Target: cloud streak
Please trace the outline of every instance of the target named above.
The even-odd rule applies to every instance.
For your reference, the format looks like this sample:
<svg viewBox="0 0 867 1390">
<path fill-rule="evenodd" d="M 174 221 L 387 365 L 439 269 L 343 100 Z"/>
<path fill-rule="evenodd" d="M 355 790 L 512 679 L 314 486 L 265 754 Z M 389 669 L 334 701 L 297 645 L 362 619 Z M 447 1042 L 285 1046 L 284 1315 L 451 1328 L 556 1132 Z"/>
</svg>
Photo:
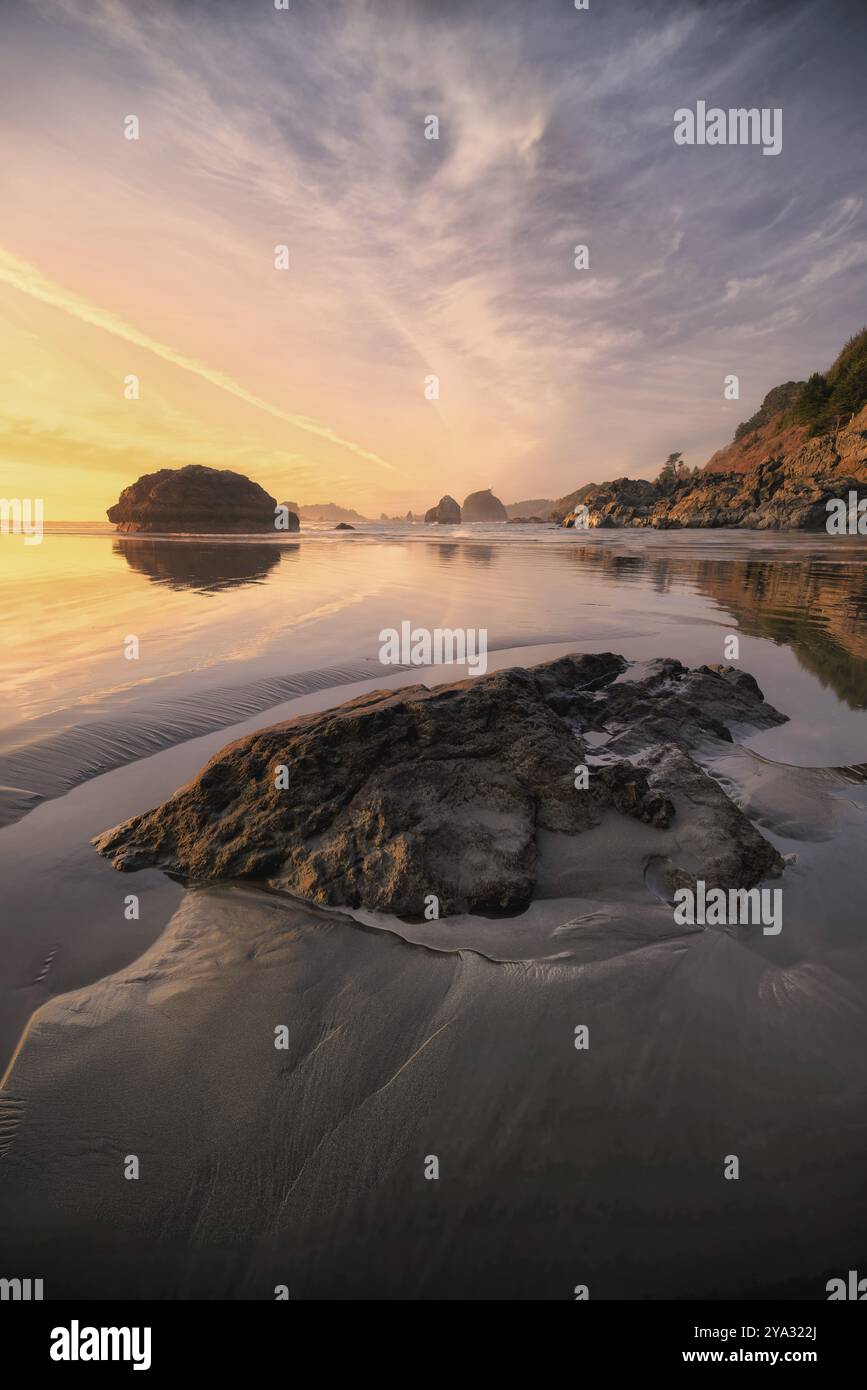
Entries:
<svg viewBox="0 0 867 1390">
<path fill-rule="evenodd" d="M 285 411 L 251 392 L 229 376 L 178 352 L 128 323 L 112 312 L 90 303 L 83 297 L 49 279 L 35 266 L 0 248 L 0 282 L 53 308 L 149 352 L 182 371 L 191 373 L 221 391 L 225 392 L 257 410 L 263 411 L 295 428 L 347 451 L 360 459 L 391 471 L 397 471 L 394 466 L 379 456 L 312 419 Z"/>
</svg>

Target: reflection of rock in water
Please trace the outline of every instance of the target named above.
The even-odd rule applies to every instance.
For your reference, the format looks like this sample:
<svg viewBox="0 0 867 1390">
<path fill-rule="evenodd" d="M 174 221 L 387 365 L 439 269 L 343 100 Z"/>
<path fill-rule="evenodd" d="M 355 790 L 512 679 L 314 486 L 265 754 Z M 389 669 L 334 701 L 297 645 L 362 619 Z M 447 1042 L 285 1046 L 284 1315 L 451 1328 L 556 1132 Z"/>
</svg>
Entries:
<svg viewBox="0 0 867 1390">
<path fill-rule="evenodd" d="M 646 578 L 657 592 L 664 593 L 679 586 L 689 586 L 730 612 L 742 632 L 788 645 L 805 669 L 833 689 L 837 696 L 853 709 L 867 708 L 867 570 L 860 551 L 850 563 L 814 554 L 783 563 L 777 558 L 728 559 L 677 552 L 624 554 L 591 543 L 560 551 L 565 561 L 601 571 L 606 577 L 625 584 Z"/>
<path fill-rule="evenodd" d="M 867 707 L 867 569 L 861 561 L 843 565 L 814 556 L 803 564 L 783 565 L 767 561 L 740 562 L 736 565 L 703 565 L 698 573 L 700 588 L 733 613 L 743 631 L 789 645 L 802 665 L 832 687 L 838 697 L 855 710 Z"/>
<path fill-rule="evenodd" d="M 466 556 L 471 564 L 485 567 L 491 564 L 496 555 L 496 549 L 494 546 L 481 544 L 469 544 L 464 547 Z"/>
<path fill-rule="evenodd" d="M 165 584 L 174 589 L 194 589 L 213 592 L 260 582 L 266 578 L 288 551 L 296 552 L 299 546 L 258 543 L 185 542 L 123 538 L 113 540 L 114 552 L 123 555 L 130 567 L 146 575 L 155 583 Z"/>
</svg>

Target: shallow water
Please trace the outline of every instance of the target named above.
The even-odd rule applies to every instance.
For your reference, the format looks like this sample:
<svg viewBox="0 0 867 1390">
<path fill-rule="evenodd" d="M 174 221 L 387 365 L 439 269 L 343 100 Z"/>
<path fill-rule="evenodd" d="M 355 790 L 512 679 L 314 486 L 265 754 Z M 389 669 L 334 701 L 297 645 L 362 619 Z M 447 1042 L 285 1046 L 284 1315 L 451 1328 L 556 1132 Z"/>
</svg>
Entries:
<svg viewBox="0 0 867 1390">
<path fill-rule="evenodd" d="M 131 538 L 89 533 L 49 535 L 32 548 L 9 536 L 0 547 L 0 603 L 7 673 L 0 704 L 0 752 L 91 721 L 148 706 L 349 662 L 370 661 L 378 670 L 379 632 L 407 620 L 417 627 L 486 628 L 491 649 L 544 640 L 572 640 L 580 647 L 612 646 L 628 655 L 674 655 L 688 661 L 723 660 L 725 636 L 741 636 L 741 661 L 763 679 L 792 692 L 805 762 L 828 761 L 829 722 L 838 727 L 849 758 L 858 739 L 867 757 L 863 713 L 867 703 L 867 543 L 860 538 L 725 532 L 591 532 L 584 536 L 548 526 L 381 527 L 346 533 L 311 531 L 287 541 Z M 138 637 L 139 658 L 125 659 L 125 639 Z"/>
</svg>

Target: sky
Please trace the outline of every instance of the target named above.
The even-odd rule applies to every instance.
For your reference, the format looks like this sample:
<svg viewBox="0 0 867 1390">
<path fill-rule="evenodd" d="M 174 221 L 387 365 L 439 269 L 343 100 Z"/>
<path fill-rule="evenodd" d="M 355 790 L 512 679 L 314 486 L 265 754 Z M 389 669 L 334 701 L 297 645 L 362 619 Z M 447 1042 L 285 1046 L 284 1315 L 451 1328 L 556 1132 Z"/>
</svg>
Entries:
<svg viewBox="0 0 867 1390">
<path fill-rule="evenodd" d="M 867 8 L 860 0 L 594 0 L 581 12 L 568 0 L 290 0 L 287 11 L 260 0 L 0 0 L 0 448 L 3 496 L 44 498 L 46 520 L 97 520 L 138 475 L 194 462 L 239 470 L 282 500 L 343 503 L 376 518 L 490 486 L 505 501 L 562 495 L 583 483 L 623 475 L 653 477 L 671 450 L 702 466 L 774 385 L 828 366 L 845 340 L 867 322 L 867 106 L 863 77 Z M 782 110 L 782 152 L 766 157 L 758 146 L 684 146 L 674 143 L 674 110 L 701 102 Z M 726 375 L 738 375 L 740 399 L 724 399 Z M 575 269 L 574 247 L 588 246 L 589 269 Z M 139 139 L 124 138 L 127 116 L 138 117 Z M 276 246 L 288 247 L 288 270 L 275 267 Z M 139 377 L 139 399 L 124 394 L 127 377 Z"/>
</svg>

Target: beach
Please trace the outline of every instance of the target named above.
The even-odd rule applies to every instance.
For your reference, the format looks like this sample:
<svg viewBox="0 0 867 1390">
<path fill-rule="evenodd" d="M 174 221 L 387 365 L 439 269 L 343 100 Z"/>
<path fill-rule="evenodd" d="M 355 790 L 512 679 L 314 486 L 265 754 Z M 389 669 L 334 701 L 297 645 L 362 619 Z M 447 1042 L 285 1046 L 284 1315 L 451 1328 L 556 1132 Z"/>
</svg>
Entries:
<svg viewBox="0 0 867 1390">
<path fill-rule="evenodd" d="M 4 920 L 0 1202 L 7 1259 L 43 1267 L 53 1296 L 273 1298 L 279 1284 L 294 1298 L 574 1298 L 577 1284 L 601 1298 L 823 1298 L 826 1278 L 867 1258 L 867 1220 L 861 1191 L 867 1136 L 863 1115 L 867 984 L 860 863 L 867 803 L 863 543 L 802 536 L 595 534 L 580 538 L 545 527 L 462 527 L 444 535 L 384 525 L 337 538 L 312 531 L 286 543 L 49 535 L 57 567 L 81 580 L 74 608 L 62 582 L 28 595 L 25 555 L 0 588 L 3 604 L 40 617 L 2 734 Z M 153 867 L 121 876 L 92 848 L 91 837 L 169 797 L 231 739 L 377 689 L 459 680 L 461 668 L 396 669 L 378 663 L 379 631 L 402 623 L 488 627 L 489 670 L 529 667 L 576 650 L 717 664 L 727 636 L 739 636 L 739 662 L 788 721 L 708 750 L 702 765 L 784 858 L 782 934 L 681 928 L 642 877 L 605 875 L 613 826 L 580 837 L 542 836 L 537 899 L 520 916 L 405 922 L 387 913 L 327 909 L 248 884 L 183 884 Z M 122 658 L 122 639 L 138 632 L 139 663 Z M 728 1155 L 740 1158 L 739 1182 L 722 1177 Z M 139 1158 L 138 1181 L 123 1179 L 127 1156 Z M 128 894 L 139 897 L 138 918 L 124 915 Z M 424 1177 L 429 1157 L 439 1159 L 438 1180 Z M 579 1026 L 589 1028 L 589 1047 L 574 1046 Z"/>
</svg>

